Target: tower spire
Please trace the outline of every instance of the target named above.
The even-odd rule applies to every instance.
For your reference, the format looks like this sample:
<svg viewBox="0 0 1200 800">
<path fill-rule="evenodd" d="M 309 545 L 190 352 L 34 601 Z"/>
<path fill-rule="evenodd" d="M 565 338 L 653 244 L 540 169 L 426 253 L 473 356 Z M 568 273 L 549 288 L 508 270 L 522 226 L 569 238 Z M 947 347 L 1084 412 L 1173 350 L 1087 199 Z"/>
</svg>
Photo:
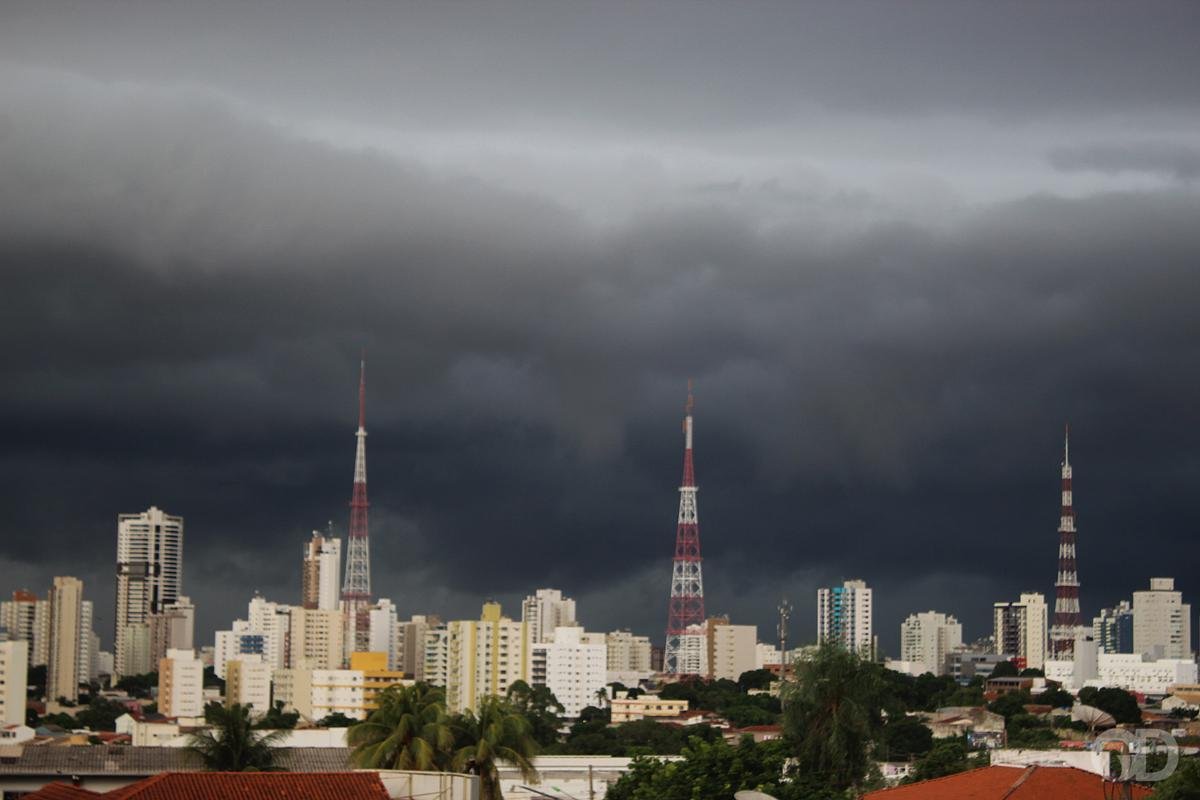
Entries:
<svg viewBox="0 0 1200 800">
<path fill-rule="evenodd" d="M 693 453 L 693 407 L 692 383 L 689 379 L 684 422 L 685 446 L 675 549 L 664 655 L 664 672 L 680 674 L 698 674 L 702 672 L 703 632 L 692 626 L 701 626 L 705 619 L 701 560 Z"/>
<path fill-rule="evenodd" d="M 1072 469 L 1069 460 L 1069 425 L 1064 428 L 1064 452 L 1061 470 L 1061 493 L 1059 535 L 1058 570 L 1055 586 L 1056 590 L 1055 611 L 1050 637 L 1052 655 L 1057 659 L 1073 659 L 1075 634 L 1081 623 L 1079 596 L 1079 585 L 1076 557 L 1076 540 L 1075 513 L 1073 508 Z"/>
<path fill-rule="evenodd" d="M 352 495 L 350 503 L 350 523 L 348 535 L 346 564 L 342 595 L 342 609 L 345 619 L 345 648 L 347 653 L 369 648 L 368 610 L 371 602 L 368 511 L 366 457 L 365 398 L 365 348 L 360 361 L 360 373 L 358 405 L 359 419 L 356 434 L 356 449 Z"/>
</svg>

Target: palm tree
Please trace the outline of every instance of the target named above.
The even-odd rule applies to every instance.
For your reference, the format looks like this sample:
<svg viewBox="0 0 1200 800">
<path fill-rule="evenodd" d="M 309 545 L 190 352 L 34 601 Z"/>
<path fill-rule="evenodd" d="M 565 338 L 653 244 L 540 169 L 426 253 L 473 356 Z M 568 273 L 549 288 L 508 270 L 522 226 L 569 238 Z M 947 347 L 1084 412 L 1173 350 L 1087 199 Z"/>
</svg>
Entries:
<svg viewBox="0 0 1200 800">
<path fill-rule="evenodd" d="M 350 727 L 347 734 L 349 744 L 354 747 L 351 757 L 357 767 L 371 769 L 439 770 L 448 767 L 454 744 L 454 732 L 445 711 L 442 692 L 423 683 L 408 686 L 392 686 L 382 692 L 378 697 L 379 706 L 366 720 Z"/>
<path fill-rule="evenodd" d="M 839 791 L 860 784 L 868 768 L 868 750 L 882 723 L 881 712 L 885 697 L 885 685 L 878 666 L 836 645 L 823 645 L 812 658 L 797 665 L 795 680 L 788 684 L 784 719 L 785 731 L 794 742 L 797 767 L 803 775 L 816 775 Z"/>
<path fill-rule="evenodd" d="M 607 687 L 602 687 L 596 690 L 596 698 L 598 702 L 598 707 L 602 709 L 606 707 L 609 701 Z"/>
<path fill-rule="evenodd" d="M 275 748 L 288 735 L 286 731 L 278 730 L 267 733 L 253 728 L 250 716 L 250 707 L 237 704 L 227 707 L 213 702 L 206 707 L 205 714 L 209 727 L 189 735 L 188 749 L 200 756 L 208 770 L 228 772 L 275 770 Z"/>
<path fill-rule="evenodd" d="M 498 762 L 503 761 L 518 767 L 525 781 L 537 780 L 537 772 L 530 760 L 538 753 L 538 745 L 532 736 L 529 722 L 505 701 L 495 697 L 482 699 L 477 712 L 468 711 L 457 719 L 461 741 L 467 742 L 453 756 L 453 769 L 478 773 L 480 777 L 480 800 L 502 800 L 503 796 L 499 781 Z"/>
</svg>

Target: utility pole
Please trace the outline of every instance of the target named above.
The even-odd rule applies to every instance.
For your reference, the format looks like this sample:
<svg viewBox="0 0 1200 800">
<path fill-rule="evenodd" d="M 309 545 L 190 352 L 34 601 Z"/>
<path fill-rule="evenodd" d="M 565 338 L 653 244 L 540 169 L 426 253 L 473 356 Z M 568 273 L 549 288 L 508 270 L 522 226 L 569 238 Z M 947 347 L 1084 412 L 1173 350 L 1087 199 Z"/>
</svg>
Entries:
<svg viewBox="0 0 1200 800">
<path fill-rule="evenodd" d="M 793 609 L 792 605 L 788 601 L 785 596 L 778 607 L 779 621 L 777 630 L 780 644 L 781 656 L 781 680 L 786 681 L 787 677 L 788 658 L 787 641 L 787 624 Z"/>
</svg>

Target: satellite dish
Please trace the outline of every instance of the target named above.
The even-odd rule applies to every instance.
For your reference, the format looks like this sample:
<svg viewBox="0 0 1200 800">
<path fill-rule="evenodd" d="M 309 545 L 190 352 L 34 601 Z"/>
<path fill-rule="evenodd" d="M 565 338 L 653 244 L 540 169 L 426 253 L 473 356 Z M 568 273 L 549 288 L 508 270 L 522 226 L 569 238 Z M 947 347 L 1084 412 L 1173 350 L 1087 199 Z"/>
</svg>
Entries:
<svg viewBox="0 0 1200 800">
<path fill-rule="evenodd" d="M 1104 729 L 1115 727 L 1117 723 L 1114 717 L 1110 714 L 1092 706 L 1076 703 L 1071 709 L 1071 720 L 1085 723 L 1089 729 L 1089 734 L 1093 733 L 1097 728 Z"/>
<path fill-rule="evenodd" d="M 734 796 L 735 800 L 777 800 L 772 796 L 756 790 L 743 790 L 736 792 Z"/>
</svg>

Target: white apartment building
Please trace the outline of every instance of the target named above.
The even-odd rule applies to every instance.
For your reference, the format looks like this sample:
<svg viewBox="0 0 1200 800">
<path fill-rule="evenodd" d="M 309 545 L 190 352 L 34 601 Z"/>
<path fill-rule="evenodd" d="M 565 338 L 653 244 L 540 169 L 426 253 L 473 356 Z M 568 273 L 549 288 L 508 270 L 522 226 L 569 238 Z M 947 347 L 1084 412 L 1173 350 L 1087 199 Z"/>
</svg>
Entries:
<svg viewBox="0 0 1200 800">
<path fill-rule="evenodd" d="M 757 643 L 757 627 L 752 625 L 735 625 L 719 618 L 709 620 L 707 624 L 708 637 L 706 658 L 708 679 L 726 679 L 735 681 L 745 672 L 756 669 Z"/>
<path fill-rule="evenodd" d="M 1024 659 L 1026 668 L 1042 669 L 1048 654 L 1048 608 L 1043 593 L 1022 593 L 1017 602 L 995 602 L 993 608 L 994 626 L 993 639 L 996 652 L 1010 654 L 1014 657 Z"/>
<path fill-rule="evenodd" d="M 584 707 L 598 705 L 597 695 L 606 686 L 607 666 L 607 646 L 601 641 L 589 641 L 580 626 L 558 626 L 553 633 L 553 642 L 532 644 L 531 684 L 547 686 L 564 708 L 563 716 L 576 719 Z"/>
<path fill-rule="evenodd" d="M 166 605 L 175 602 L 181 592 L 184 521 L 182 517 L 172 516 L 153 506 L 146 511 L 135 514 L 122 514 L 118 516 L 116 620 L 114 624 L 116 644 L 115 652 L 116 670 L 119 675 L 137 674 L 127 660 L 125 637 L 131 624 L 148 624 L 150 615 L 162 611 Z"/>
<path fill-rule="evenodd" d="M 819 642 L 835 642 L 850 650 L 866 657 L 872 657 L 874 648 L 872 590 L 861 580 L 846 580 L 840 587 L 820 588 L 817 593 L 817 633 Z"/>
<path fill-rule="evenodd" d="M 78 698 L 78 686 L 83 675 L 80 671 L 81 624 L 83 620 L 83 584 L 79 579 L 67 576 L 58 576 L 53 579 L 53 585 L 49 597 L 51 617 L 50 628 L 50 648 L 47 675 L 47 696 L 51 701 L 62 697 L 74 703 Z"/>
<path fill-rule="evenodd" d="M 554 629 L 561 625 L 576 625 L 576 605 L 573 599 L 565 598 L 560 590 L 547 588 L 536 590 L 534 595 L 526 597 L 522 604 L 522 621 L 529 627 L 532 644 L 552 641 Z"/>
<path fill-rule="evenodd" d="M 157 701 L 160 714 L 169 717 L 200 717 L 204 715 L 203 676 L 203 665 L 191 649 L 170 649 L 158 663 L 158 672 L 159 676 Z"/>
<path fill-rule="evenodd" d="M 24 590 L 13 591 L 11 600 L 0 602 L 0 624 L 8 633 L 10 639 L 21 640 L 27 643 L 29 666 L 39 666 L 47 664 L 49 651 L 50 619 L 49 600 L 39 599 L 34 593 Z"/>
<path fill-rule="evenodd" d="M 284 710 L 298 713 L 307 720 L 317 721 L 335 713 L 340 713 L 352 719 L 365 719 L 369 712 L 367 695 L 369 691 L 364 671 L 352 669 L 318 669 L 290 668 L 274 673 L 274 700 L 284 703 Z"/>
<path fill-rule="evenodd" d="M 272 666 L 260 656 L 246 655 L 229 661 L 226 665 L 226 682 L 225 699 L 227 707 L 236 704 L 251 707 L 252 716 L 262 716 L 271 709 Z"/>
<path fill-rule="evenodd" d="M 627 630 L 608 632 L 605 637 L 607 652 L 607 672 L 651 672 L 651 643 L 649 637 L 636 635 Z"/>
<path fill-rule="evenodd" d="M 247 615 L 248 629 L 262 634 L 262 653 L 264 660 L 275 670 L 289 665 L 289 646 L 294 640 L 294 616 L 300 607 L 269 601 L 256 594 L 248 604 Z"/>
<path fill-rule="evenodd" d="M 1082 654 L 1077 648 L 1074 661 L 1050 660 L 1045 661 L 1046 679 L 1060 681 L 1066 690 L 1076 692 L 1085 686 L 1114 687 L 1155 696 L 1168 695 L 1171 687 L 1177 684 L 1188 684 L 1197 682 L 1197 663 L 1191 659 L 1164 659 L 1150 660 L 1145 654 L 1101 653 L 1089 636 Z"/>
<path fill-rule="evenodd" d="M 936 675 L 946 674 L 946 655 L 962 645 L 962 626 L 953 616 L 931 610 L 926 612 L 911 614 L 901 625 L 900 645 L 901 661 L 913 663 L 911 670 L 915 675 L 930 672 Z"/>
<path fill-rule="evenodd" d="M 757 643 L 755 650 L 755 669 L 762 669 L 766 668 L 770 665 L 782 665 L 782 653 L 779 647 L 766 643 Z"/>
<path fill-rule="evenodd" d="M 703 676 L 708 673 L 708 632 L 706 624 L 697 624 L 687 628 L 685 633 L 679 636 L 679 649 L 677 661 L 677 673 L 687 675 L 696 675 Z"/>
<path fill-rule="evenodd" d="M 388 598 L 380 598 L 368 611 L 368 650 L 372 652 L 382 652 L 387 654 L 388 670 L 398 670 L 399 654 L 397 609 Z"/>
<path fill-rule="evenodd" d="M 312 537 L 304 546 L 302 581 L 302 606 L 309 609 L 330 610 L 339 610 L 341 563 L 341 542 L 339 538 L 327 537 L 316 531 L 312 531 Z"/>
<path fill-rule="evenodd" d="M 1190 604 L 1183 603 L 1181 592 L 1174 590 L 1174 578 L 1151 578 L 1149 590 L 1136 591 L 1133 595 L 1133 651 L 1138 654 L 1147 654 L 1154 658 L 1187 659 L 1192 657 L 1190 630 L 1191 625 Z"/>
<path fill-rule="evenodd" d="M 28 667 L 28 643 L 22 640 L 0 641 L 0 727 L 11 725 L 24 725 L 26 720 L 26 691 Z"/>
<path fill-rule="evenodd" d="M 443 628 L 427 632 L 426 647 L 425 679 L 429 684 L 445 686 L 447 709 L 453 714 L 474 708 L 484 696 L 503 696 L 514 681 L 521 680 L 530 683 L 532 647 L 529 628 L 526 624 L 503 617 L 499 603 L 484 603 L 480 620 L 451 621 Z"/>
</svg>

